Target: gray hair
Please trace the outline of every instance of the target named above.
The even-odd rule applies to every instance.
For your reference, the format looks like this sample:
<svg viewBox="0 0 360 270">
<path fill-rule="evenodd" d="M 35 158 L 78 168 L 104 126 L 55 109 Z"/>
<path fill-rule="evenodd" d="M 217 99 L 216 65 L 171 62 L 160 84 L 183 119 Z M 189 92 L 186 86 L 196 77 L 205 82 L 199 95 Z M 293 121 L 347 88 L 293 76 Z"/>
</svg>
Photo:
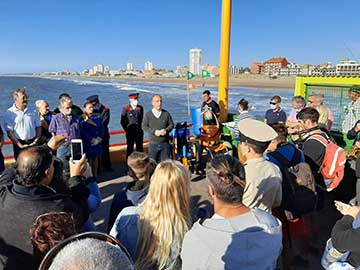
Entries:
<svg viewBox="0 0 360 270">
<path fill-rule="evenodd" d="M 99 240 L 91 238 L 84 239 L 73 242 L 65 246 L 56 256 L 49 269 L 50 270 L 66 270 L 70 269 L 75 270 L 134 270 L 134 267 L 132 263 L 126 255 L 120 248 L 116 247 L 109 243 Z"/>
<path fill-rule="evenodd" d="M 12 95 L 14 100 L 17 100 L 18 96 L 19 93 L 20 95 L 20 93 L 24 95 L 26 95 L 26 91 L 25 88 L 21 88 L 13 90 Z"/>
<path fill-rule="evenodd" d="M 68 97 L 64 96 L 60 98 L 59 101 L 59 107 L 60 109 L 64 107 L 65 104 L 72 103 L 72 99 Z"/>
</svg>

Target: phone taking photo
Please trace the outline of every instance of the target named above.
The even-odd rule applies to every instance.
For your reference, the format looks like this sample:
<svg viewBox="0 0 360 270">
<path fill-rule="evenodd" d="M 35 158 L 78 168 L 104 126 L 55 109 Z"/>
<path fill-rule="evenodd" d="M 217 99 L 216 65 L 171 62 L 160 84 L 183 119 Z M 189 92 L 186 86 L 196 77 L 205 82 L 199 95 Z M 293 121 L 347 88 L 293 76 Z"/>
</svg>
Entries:
<svg viewBox="0 0 360 270">
<path fill-rule="evenodd" d="M 73 162 L 77 162 L 82 158 L 83 152 L 83 143 L 81 139 L 72 139 L 71 142 L 71 155 Z"/>
</svg>

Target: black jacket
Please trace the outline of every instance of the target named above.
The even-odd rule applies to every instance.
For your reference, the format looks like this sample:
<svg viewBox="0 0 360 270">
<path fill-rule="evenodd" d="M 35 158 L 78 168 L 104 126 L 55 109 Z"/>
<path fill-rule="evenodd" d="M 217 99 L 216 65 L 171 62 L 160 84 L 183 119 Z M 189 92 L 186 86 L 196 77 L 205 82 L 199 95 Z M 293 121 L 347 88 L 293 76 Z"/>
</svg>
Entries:
<svg viewBox="0 0 360 270">
<path fill-rule="evenodd" d="M 74 214 L 74 219 L 80 228 L 88 218 L 88 209 L 87 200 L 89 192 L 82 177 L 72 177 L 69 181 L 69 186 L 70 190 L 68 194 L 60 194 L 50 187 L 41 185 L 23 186 L 19 184 L 16 179 L 11 185 L 5 185 L 0 187 L 0 218 L 1 222 L 0 231 L 0 260 L 7 265 L 5 269 L 34 269 L 32 256 L 33 250 L 29 235 L 29 229 L 39 215 L 50 212 L 70 212 Z"/>
<path fill-rule="evenodd" d="M 143 107 L 141 105 L 137 105 L 136 109 L 134 109 L 129 105 L 128 105 L 123 108 L 121 115 L 121 124 L 123 128 L 126 132 L 132 132 L 130 131 L 138 132 L 142 132 L 142 124 L 144 113 Z"/>
<path fill-rule="evenodd" d="M 110 108 L 102 104 L 101 105 L 99 109 L 94 109 L 94 114 L 101 118 L 106 132 L 107 130 L 108 132 L 108 127 L 110 120 Z"/>
<path fill-rule="evenodd" d="M 355 267 L 360 266 L 360 228 L 356 229 L 353 228 L 352 224 L 354 220 L 353 216 L 346 215 L 342 219 L 337 221 L 337 222 L 333 228 L 331 235 L 331 239 L 334 247 L 341 252 L 350 251 L 350 254 L 348 258 L 348 262 Z"/>
</svg>

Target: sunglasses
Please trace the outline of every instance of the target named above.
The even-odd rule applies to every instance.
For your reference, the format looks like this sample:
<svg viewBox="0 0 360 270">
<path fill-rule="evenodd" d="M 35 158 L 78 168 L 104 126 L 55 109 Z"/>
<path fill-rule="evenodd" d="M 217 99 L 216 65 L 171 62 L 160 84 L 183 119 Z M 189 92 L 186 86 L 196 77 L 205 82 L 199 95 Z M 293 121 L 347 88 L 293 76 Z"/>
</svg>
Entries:
<svg viewBox="0 0 360 270">
<path fill-rule="evenodd" d="M 119 240 L 111 236 L 104 233 L 96 232 L 84 232 L 86 233 L 82 233 L 75 235 L 74 235 L 66 239 L 55 246 L 48 252 L 42 261 L 38 269 L 39 270 L 48 270 L 51 265 L 54 259 L 59 252 L 67 245 L 75 241 L 82 240 L 82 239 L 91 238 L 99 240 L 113 245 L 114 246 L 118 247 L 126 256 L 133 265 L 133 260 L 132 260 L 130 255 L 126 249 L 120 242 Z"/>
<path fill-rule="evenodd" d="M 277 105 L 277 103 L 273 102 L 269 102 L 269 104 L 273 105 Z"/>
</svg>

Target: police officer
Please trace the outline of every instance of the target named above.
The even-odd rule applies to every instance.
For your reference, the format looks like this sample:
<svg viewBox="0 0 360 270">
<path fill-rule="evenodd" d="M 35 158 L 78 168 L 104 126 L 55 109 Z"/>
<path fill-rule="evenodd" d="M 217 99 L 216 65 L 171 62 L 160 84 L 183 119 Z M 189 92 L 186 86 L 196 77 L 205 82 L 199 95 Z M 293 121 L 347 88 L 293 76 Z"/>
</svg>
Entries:
<svg viewBox="0 0 360 270">
<path fill-rule="evenodd" d="M 108 126 L 110 121 L 110 108 L 102 104 L 101 103 L 98 95 L 92 95 L 87 98 L 86 101 L 89 102 L 93 105 L 94 109 L 94 110 L 93 114 L 101 118 L 103 123 L 104 129 L 104 137 L 102 141 L 102 165 L 105 170 L 112 171 L 112 169 L 109 150 L 109 143 L 110 139 L 109 130 Z"/>
<path fill-rule="evenodd" d="M 136 145 L 136 151 L 143 152 L 143 139 L 144 133 L 142 129 L 142 123 L 143 119 L 144 111 L 142 106 L 138 104 L 139 93 L 132 93 L 128 95 L 129 97 L 129 104 L 124 107 L 121 114 L 121 124 L 123 128 L 126 133 L 127 147 L 127 157 L 133 152 L 134 148 L 134 142 Z"/>
<path fill-rule="evenodd" d="M 280 205 L 282 198 L 282 176 L 279 168 L 271 162 L 266 160 L 263 156 L 271 141 L 278 136 L 274 129 L 263 122 L 248 118 L 238 122 L 238 127 L 240 134 L 240 150 L 242 154 L 246 159 L 245 166 L 246 180 L 246 184 L 243 196 L 243 204 L 251 208 L 257 208 L 271 213 L 271 209 Z"/>
</svg>

